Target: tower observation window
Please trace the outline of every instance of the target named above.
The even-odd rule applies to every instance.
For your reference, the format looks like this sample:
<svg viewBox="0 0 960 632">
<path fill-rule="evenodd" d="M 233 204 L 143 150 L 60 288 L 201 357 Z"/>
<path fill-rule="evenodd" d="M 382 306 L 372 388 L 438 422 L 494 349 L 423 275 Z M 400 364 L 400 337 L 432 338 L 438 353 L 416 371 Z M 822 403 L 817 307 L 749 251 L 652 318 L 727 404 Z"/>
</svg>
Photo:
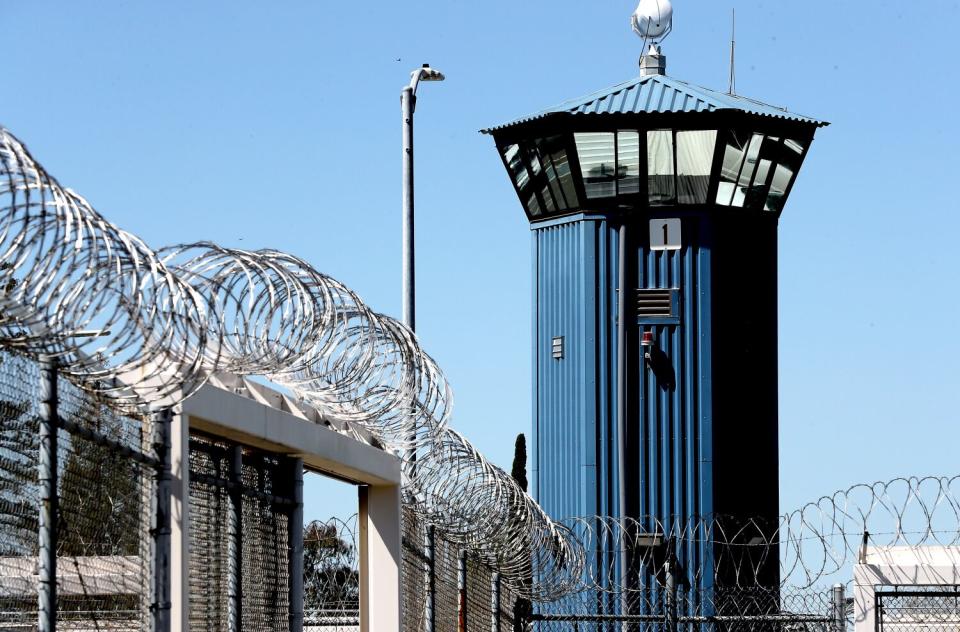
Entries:
<svg viewBox="0 0 960 632">
<path fill-rule="evenodd" d="M 795 140 L 737 130 L 727 131 L 723 146 L 723 157 L 718 185 L 716 203 L 722 206 L 780 211 L 787 192 L 800 165 L 806 144 Z"/>
<path fill-rule="evenodd" d="M 675 156 L 673 138 L 673 132 L 669 130 L 653 130 L 647 132 L 648 188 L 648 199 L 651 206 L 674 203 L 676 199 L 675 164 Z"/>
<path fill-rule="evenodd" d="M 640 190 L 640 136 L 638 131 L 618 131 L 617 136 L 617 159 L 619 179 L 618 184 L 618 195 L 638 194 Z"/>
<path fill-rule="evenodd" d="M 622 211 L 647 208 L 712 206 L 780 212 L 805 155 L 809 140 L 798 140 L 751 129 L 755 123 L 741 122 L 734 127 L 721 129 L 645 128 L 624 129 L 606 128 L 520 137 L 500 145 L 501 156 L 530 219 L 584 210 L 603 211 L 613 208 Z M 793 129 L 786 124 L 767 122 L 774 130 Z"/>
<path fill-rule="evenodd" d="M 588 199 L 616 196 L 616 184 L 617 174 L 615 136 L 613 132 L 597 132 L 595 133 L 575 133 L 575 141 L 581 169 L 583 175 L 585 192 Z"/>
<path fill-rule="evenodd" d="M 587 199 L 593 199 L 638 194 L 640 190 L 640 132 L 629 130 L 629 131 L 576 133 L 574 136 Z"/>
<path fill-rule="evenodd" d="M 682 204 L 706 204 L 717 134 L 717 130 L 695 130 L 693 131 L 678 131 L 676 135 L 676 147 L 678 202 Z"/>
</svg>

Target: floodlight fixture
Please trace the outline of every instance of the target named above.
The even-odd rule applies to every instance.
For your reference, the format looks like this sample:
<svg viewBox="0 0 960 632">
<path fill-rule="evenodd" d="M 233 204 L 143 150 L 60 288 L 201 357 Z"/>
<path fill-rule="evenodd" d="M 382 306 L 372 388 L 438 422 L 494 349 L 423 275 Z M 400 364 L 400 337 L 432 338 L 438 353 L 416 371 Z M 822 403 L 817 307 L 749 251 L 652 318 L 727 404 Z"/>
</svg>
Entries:
<svg viewBox="0 0 960 632">
<path fill-rule="evenodd" d="M 420 82 L 433 81 L 445 81 L 445 75 L 438 70 L 431 68 L 429 64 L 423 64 L 423 66 L 411 72 L 411 79 L 409 87 L 414 95 Z"/>
</svg>

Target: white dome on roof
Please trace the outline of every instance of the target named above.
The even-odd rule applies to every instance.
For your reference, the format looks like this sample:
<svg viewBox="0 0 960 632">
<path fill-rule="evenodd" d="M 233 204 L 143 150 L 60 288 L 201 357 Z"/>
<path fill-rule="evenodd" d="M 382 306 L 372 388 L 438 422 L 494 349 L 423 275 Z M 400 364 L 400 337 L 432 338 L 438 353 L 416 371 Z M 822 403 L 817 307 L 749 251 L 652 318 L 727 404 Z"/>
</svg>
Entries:
<svg viewBox="0 0 960 632">
<path fill-rule="evenodd" d="M 640 36 L 646 39 L 658 39 L 666 35 L 671 29 L 673 12 L 670 0 L 640 0 L 639 4 L 631 17 L 631 23 L 635 32 Z"/>
</svg>

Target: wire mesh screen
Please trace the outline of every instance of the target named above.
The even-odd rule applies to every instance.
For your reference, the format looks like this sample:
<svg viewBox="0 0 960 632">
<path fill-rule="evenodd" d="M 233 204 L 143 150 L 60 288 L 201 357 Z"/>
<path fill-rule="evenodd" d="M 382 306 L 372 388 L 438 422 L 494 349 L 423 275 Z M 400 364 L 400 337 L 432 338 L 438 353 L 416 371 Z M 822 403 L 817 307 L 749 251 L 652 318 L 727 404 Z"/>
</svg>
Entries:
<svg viewBox="0 0 960 632">
<path fill-rule="evenodd" d="M 57 431 L 57 458 L 55 462 L 59 510 L 55 524 L 57 543 L 57 617 L 60 630 L 147 630 L 152 628 L 153 579 L 151 551 L 155 480 L 151 425 L 145 420 L 121 415 L 94 397 L 60 378 L 58 388 L 60 427 Z M 0 351 L 0 629 L 33 629 L 37 624 L 38 509 L 40 498 L 38 475 L 41 371 L 37 361 Z"/>
<path fill-rule="evenodd" d="M 190 441 L 190 539 L 191 553 L 189 573 L 190 589 L 190 621 L 192 629 L 219 632 L 225 630 L 277 631 L 289 629 L 289 566 L 288 515 L 292 504 L 287 459 L 230 444 L 224 441 L 193 435 Z"/>
<path fill-rule="evenodd" d="M 155 469 L 134 460 L 134 454 L 150 455 L 151 427 L 149 421 L 119 415 L 70 384 L 62 380 L 59 386 L 59 410 L 61 421 L 69 429 L 59 431 L 59 495 L 60 511 L 58 525 L 58 607 L 60 628 L 146 630 L 151 627 L 150 606 L 152 602 L 151 535 Z"/>
<path fill-rule="evenodd" d="M 279 457 L 257 453 L 248 455 L 251 462 L 243 462 L 242 483 L 245 489 L 255 493 L 242 495 L 242 564 L 241 568 L 242 612 L 242 630 L 289 630 L 289 553 L 287 507 L 278 505 L 276 498 L 289 498 L 289 489 L 281 489 L 289 474 Z"/>
<path fill-rule="evenodd" d="M 434 594 L 433 601 L 435 630 L 460 630 L 459 554 L 458 548 L 444 539 L 441 532 L 435 532 L 433 552 L 434 558 Z"/>
<path fill-rule="evenodd" d="M 877 613 L 877 632 L 955 632 L 960 629 L 960 587 L 950 586 L 911 586 L 889 592 L 885 591 L 876 593 Z"/>
<path fill-rule="evenodd" d="M 566 598 L 562 603 L 537 605 L 532 629 L 538 632 L 829 632 L 839 632 L 829 591 L 791 591 L 757 588 L 738 590 L 726 589 L 717 604 L 711 594 L 699 594 L 678 588 L 674 601 L 669 603 L 642 590 L 621 591 L 615 595 L 599 595 L 593 590 Z"/>
<path fill-rule="evenodd" d="M 473 558 L 468 556 L 465 561 L 466 565 L 464 601 L 466 608 L 466 620 L 468 629 L 481 630 L 485 631 L 491 629 L 494 621 L 494 588 L 493 584 L 494 574 L 490 568 Z"/>
<path fill-rule="evenodd" d="M 445 537 L 442 531 L 425 525 L 417 520 L 415 512 L 404 507 L 403 521 L 402 582 L 403 615 L 402 628 L 404 632 L 442 631 L 459 632 L 513 632 L 516 594 L 509 582 L 501 581 L 495 570 L 478 558 L 465 553 Z"/>
<path fill-rule="evenodd" d="M 428 628 L 428 596 L 430 589 L 430 563 L 428 547 L 428 532 L 426 526 L 419 520 L 414 512 L 405 508 L 402 514 L 402 540 L 401 573 L 403 608 L 404 615 L 402 623 L 403 632 L 419 632 Z"/>
<path fill-rule="evenodd" d="M 497 605 L 499 609 L 498 617 L 494 628 L 494 632 L 510 632 L 517 628 L 515 621 L 518 600 L 512 586 L 507 581 L 501 581 L 498 586 L 500 594 Z"/>
<path fill-rule="evenodd" d="M 189 489 L 189 531 L 190 560 L 189 567 L 190 605 L 189 619 L 192 630 L 228 630 L 227 607 L 228 545 L 226 536 L 230 502 L 226 488 L 201 480 L 199 474 L 222 480 L 228 479 L 226 459 L 201 450 L 191 449 L 189 457 L 190 476 Z"/>
<path fill-rule="evenodd" d="M 39 494 L 36 463 L 39 446 L 38 431 L 39 373 L 36 363 L 19 356 L 0 352 L 0 585 L 0 629 L 16 629 L 20 626 L 36 624 L 37 618 L 36 584 L 33 578 L 38 546 L 38 508 Z"/>
</svg>

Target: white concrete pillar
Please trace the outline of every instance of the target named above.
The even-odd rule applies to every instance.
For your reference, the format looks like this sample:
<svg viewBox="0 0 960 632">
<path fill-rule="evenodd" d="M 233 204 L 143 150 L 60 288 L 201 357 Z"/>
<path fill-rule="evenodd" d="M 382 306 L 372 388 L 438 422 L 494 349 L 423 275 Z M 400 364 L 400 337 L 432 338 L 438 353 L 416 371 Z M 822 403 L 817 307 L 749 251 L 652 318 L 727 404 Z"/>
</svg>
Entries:
<svg viewBox="0 0 960 632">
<path fill-rule="evenodd" d="M 171 581 L 170 585 L 171 597 L 171 632 L 189 632 L 189 523 L 189 417 L 178 410 L 173 416 L 170 430 L 171 446 L 172 491 L 171 496 L 171 554 L 170 559 Z"/>
<path fill-rule="evenodd" d="M 401 621 L 401 592 L 400 588 L 401 564 L 401 504 L 400 489 L 398 485 L 359 486 L 359 533 L 360 555 L 359 565 L 360 593 L 360 632 L 399 632 Z"/>
</svg>

